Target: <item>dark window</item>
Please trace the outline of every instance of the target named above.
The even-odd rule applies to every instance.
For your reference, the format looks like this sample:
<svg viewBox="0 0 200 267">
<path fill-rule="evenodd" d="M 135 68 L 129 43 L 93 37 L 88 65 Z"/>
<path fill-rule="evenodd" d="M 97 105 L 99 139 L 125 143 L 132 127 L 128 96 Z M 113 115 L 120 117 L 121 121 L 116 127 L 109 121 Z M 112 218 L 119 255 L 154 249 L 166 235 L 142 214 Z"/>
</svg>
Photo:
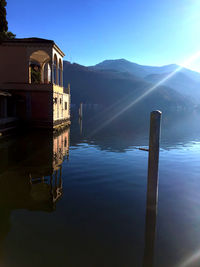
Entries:
<svg viewBox="0 0 200 267">
<path fill-rule="evenodd" d="M 67 110 L 67 102 L 65 102 L 65 110 Z"/>
<path fill-rule="evenodd" d="M 62 99 L 60 97 L 60 105 L 62 103 Z"/>
<path fill-rule="evenodd" d="M 68 146 L 67 145 L 67 141 L 66 136 L 64 142 L 64 147 Z M 66 102 L 65 101 L 65 103 L 66 103 Z"/>
<path fill-rule="evenodd" d="M 54 98 L 54 103 L 57 104 L 57 97 Z"/>
</svg>

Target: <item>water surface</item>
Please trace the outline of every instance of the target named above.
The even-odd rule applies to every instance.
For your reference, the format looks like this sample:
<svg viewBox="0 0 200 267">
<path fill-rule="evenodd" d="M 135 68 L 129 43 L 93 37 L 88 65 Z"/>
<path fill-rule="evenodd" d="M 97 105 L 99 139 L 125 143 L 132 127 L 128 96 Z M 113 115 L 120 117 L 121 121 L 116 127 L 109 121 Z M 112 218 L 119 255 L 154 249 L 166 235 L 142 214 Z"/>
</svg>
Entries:
<svg viewBox="0 0 200 267">
<path fill-rule="evenodd" d="M 142 266 L 144 261 L 147 172 L 148 152 L 142 151 L 137 148 L 148 147 L 149 116 L 124 118 L 103 127 L 105 120 L 98 120 L 102 115 L 89 111 L 80 123 L 75 115 L 70 128 L 55 136 L 48 132 L 33 132 L 5 138 L 0 140 L 0 267 L 65 266 L 73 267 L 82 266 L 90 267 L 101 266 Z M 170 116 L 163 113 L 162 124 L 162 133 L 159 172 L 159 191 L 156 232 L 153 236 L 155 248 L 150 251 L 154 258 L 154 266 L 199 266 L 200 256 L 200 136 L 199 115 L 195 113 L 185 115 L 181 114 Z"/>
</svg>

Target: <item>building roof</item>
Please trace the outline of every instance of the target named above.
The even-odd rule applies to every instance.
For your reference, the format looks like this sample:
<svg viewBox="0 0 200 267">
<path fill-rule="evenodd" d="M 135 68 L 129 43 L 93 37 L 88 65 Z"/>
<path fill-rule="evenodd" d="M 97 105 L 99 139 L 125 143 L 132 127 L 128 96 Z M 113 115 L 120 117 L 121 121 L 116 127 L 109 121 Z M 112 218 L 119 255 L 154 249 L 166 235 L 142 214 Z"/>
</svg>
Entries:
<svg viewBox="0 0 200 267">
<path fill-rule="evenodd" d="M 35 37 L 31 37 L 29 38 L 20 38 L 8 39 L 0 42 L 0 43 L 4 44 L 8 43 L 13 44 L 36 44 L 34 43 L 41 44 L 49 44 L 55 47 L 62 55 L 62 56 L 66 56 L 65 55 L 62 51 L 56 44 L 53 40 L 51 40 L 40 38 Z"/>
<path fill-rule="evenodd" d="M 56 43 L 52 40 L 45 39 L 41 38 L 33 37 L 29 37 L 31 38 L 20 38 L 8 39 L 1 42 L 5 43 L 9 43 L 7 42 L 12 43 L 47 43 L 54 44 Z"/>
</svg>

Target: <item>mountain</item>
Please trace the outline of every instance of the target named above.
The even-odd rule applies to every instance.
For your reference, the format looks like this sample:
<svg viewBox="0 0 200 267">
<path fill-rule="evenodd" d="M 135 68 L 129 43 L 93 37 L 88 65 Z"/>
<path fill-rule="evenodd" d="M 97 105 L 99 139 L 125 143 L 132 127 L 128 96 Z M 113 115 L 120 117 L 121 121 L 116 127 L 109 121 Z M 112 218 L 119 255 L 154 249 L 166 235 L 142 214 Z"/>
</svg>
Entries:
<svg viewBox="0 0 200 267">
<path fill-rule="evenodd" d="M 109 71 L 126 72 L 141 78 L 148 82 L 155 84 L 159 82 L 167 77 L 172 76 L 162 84 L 174 89 L 178 92 L 187 96 L 188 96 L 194 100 L 199 103 L 200 101 L 200 73 L 193 71 L 183 67 L 181 67 L 175 64 L 172 64 L 159 67 L 149 66 L 140 65 L 132 62 L 130 62 L 124 59 L 117 60 L 107 60 L 100 63 L 94 66 L 89 67 L 94 70 Z"/>
<path fill-rule="evenodd" d="M 118 60 L 106 60 L 94 66 L 91 66 L 90 69 L 99 70 L 109 70 L 121 72 L 127 72 L 142 78 L 149 74 L 151 74 L 145 70 L 144 70 L 143 66 L 138 65 L 138 64 L 130 62 L 124 59 L 120 59 Z"/>
<path fill-rule="evenodd" d="M 142 65 L 123 59 L 118 59 L 114 60 L 106 60 L 100 63 L 93 66 L 90 66 L 90 68 L 98 70 L 115 70 L 121 72 L 128 72 L 142 78 L 150 74 L 157 74 L 170 73 L 175 71 L 180 68 L 180 72 L 185 74 L 186 75 L 190 78 L 198 82 L 200 82 L 200 73 L 180 66 L 176 64 L 172 64 L 161 66 L 150 66 Z"/>
<path fill-rule="evenodd" d="M 154 84 L 158 83 L 161 80 L 167 79 L 166 80 L 163 84 L 164 85 L 172 88 L 176 90 L 176 91 L 189 97 L 195 101 L 199 103 L 200 103 L 200 82 L 198 82 L 195 80 L 191 78 L 182 72 L 178 72 L 169 79 L 166 78 L 170 75 L 170 73 L 158 74 L 152 74 L 148 75 L 144 78 L 145 80 Z"/>
<path fill-rule="evenodd" d="M 115 104 L 115 107 L 120 109 L 125 108 L 144 94 L 147 94 L 142 100 L 138 102 L 136 106 L 142 109 L 151 110 L 152 108 L 166 110 L 181 107 L 189 106 L 190 102 L 183 96 L 181 94 L 170 88 L 165 86 L 160 86 L 149 94 L 147 92 L 152 88 L 153 84 L 148 82 L 141 78 L 128 72 L 124 72 L 108 70 L 101 70 L 83 66 L 78 64 L 72 64 L 65 61 L 64 64 L 64 85 L 71 84 L 72 103 L 78 104 L 81 102 L 90 104 L 93 103 L 108 106 Z"/>
<path fill-rule="evenodd" d="M 153 73 L 160 74 L 167 73 L 175 71 L 179 66 L 175 64 L 168 65 L 159 67 L 153 66 L 145 66 L 141 65 L 128 61 L 124 59 L 119 59 L 117 60 L 106 60 L 94 66 L 92 66 L 89 68 L 96 70 L 114 70 L 120 72 L 128 72 L 141 78 L 143 78 L 148 75 L 151 74 L 155 74 Z"/>
</svg>

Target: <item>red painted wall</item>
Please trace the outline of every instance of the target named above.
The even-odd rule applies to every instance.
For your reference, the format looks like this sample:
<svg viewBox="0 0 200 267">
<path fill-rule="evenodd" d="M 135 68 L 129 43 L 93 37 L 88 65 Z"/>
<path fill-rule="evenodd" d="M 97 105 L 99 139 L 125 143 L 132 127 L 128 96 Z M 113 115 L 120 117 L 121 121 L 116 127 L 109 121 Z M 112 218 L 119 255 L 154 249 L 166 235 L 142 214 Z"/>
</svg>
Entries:
<svg viewBox="0 0 200 267">
<path fill-rule="evenodd" d="M 44 124 L 44 128 L 47 123 L 50 126 L 54 125 L 53 124 L 53 95 L 51 91 L 13 91 L 12 94 L 17 100 L 16 114 L 19 119 L 30 122 L 34 126 L 39 126 L 43 127 L 43 122 Z"/>
</svg>

